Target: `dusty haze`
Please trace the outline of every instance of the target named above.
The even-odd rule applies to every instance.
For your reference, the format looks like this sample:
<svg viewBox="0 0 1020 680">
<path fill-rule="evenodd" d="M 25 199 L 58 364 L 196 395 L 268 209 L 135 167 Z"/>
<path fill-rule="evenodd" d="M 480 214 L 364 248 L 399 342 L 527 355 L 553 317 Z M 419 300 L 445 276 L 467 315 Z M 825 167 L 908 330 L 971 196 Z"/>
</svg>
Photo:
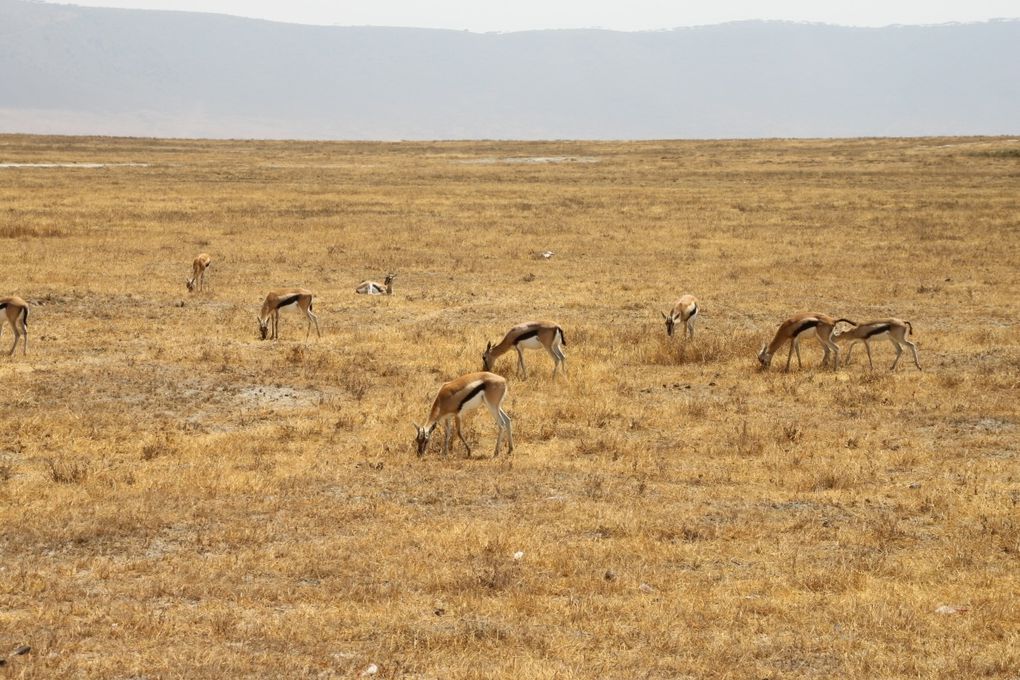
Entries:
<svg viewBox="0 0 1020 680">
<path fill-rule="evenodd" d="M 641 33 L 582 30 L 488 34 L 422 29 L 313 27 L 206 14 L 85 8 L 0 0 L 0 131 L 163 136 L 370 139 L 515 138 L 677 138 L 875 136 L 947 134 L 1012 134 L 1020 131 L 1020 21 L 922 27 L 854 28 L 770 22 L 755 22 Z"/>
</svg>

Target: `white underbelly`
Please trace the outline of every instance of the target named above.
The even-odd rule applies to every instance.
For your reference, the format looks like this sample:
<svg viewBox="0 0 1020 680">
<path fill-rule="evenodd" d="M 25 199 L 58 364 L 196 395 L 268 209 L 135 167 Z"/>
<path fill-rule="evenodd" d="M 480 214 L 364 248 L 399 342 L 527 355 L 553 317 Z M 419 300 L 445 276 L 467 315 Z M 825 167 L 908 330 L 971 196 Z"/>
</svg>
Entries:
<svg viewBox="0 0 1020 680">
<path fill-rule="evenodd" d="M 532 337 L 525 340 L 521 341 L 517 343 L 519 347 L 526 349 L 541 349 L 543 346 L 540 340 L 536 337 Z"/>
<path fill-rule="evenodd" d="M 481 406 L 484 400 L 484 391 L 478 393 L 470 399 L 464 402 L 461 407 L 461 412 L 465 412 L 473 410 Z"/>
</svg>

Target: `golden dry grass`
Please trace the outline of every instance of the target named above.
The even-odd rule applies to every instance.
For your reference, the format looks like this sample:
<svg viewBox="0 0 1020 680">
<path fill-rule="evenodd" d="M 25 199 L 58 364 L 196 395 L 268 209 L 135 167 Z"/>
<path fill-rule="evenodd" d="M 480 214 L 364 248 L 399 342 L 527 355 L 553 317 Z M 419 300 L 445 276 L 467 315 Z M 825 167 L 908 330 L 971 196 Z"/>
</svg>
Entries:
<svg viewBox="0 0 1020 680">
<path fill-rule="evenodd" d="M 0 295 L 19 294 L 33 305 L 29 356 L 0 359 L 0 654 L 30 644 L 0 672 L 11 677 L 355 677 L 374 663 L 385 678 L 1016 677 L 1020 669 L 1020 486 L 1017 390 L 1020 385 L 1020 163 L 1007 139 L 712 142 L 356 144 L 126 140 L 0 136 L 0 162 L 139 162 L 149 167 L 0 169 Z M 528 318 L 555 318 L 567 331 L 570 382 L 551 382 L 548 356 L 529 353 L 530 380 L 508 377 L 517 451 L 490 459 L 495 427 L 483 412 L 468 421 L 476 458 L 413 455 L 411 420 L 423 421 L 439 383 L 480 367 L 484 343 Z M 805 341 L 803 371 L 756 371 L 755 353 L 787 314 L 811 309 L 862 320 L 894 314 L 913 321 L 924 373 L 905 360 L 893 375 L 888 343 L 875 344 L 877 371 L 867 371 L 864 354 L 836 374 L 818 369 L 819 346 Z M 268 287 L 313 288 L 325 337 L 305 344 L 299 318 L 284 316 L 279 343 L 257 341 L 255 314 Z M 684 290 L 700 296 L 703 312 L 695 342 L 667 341 L 659 314 Z M 212 254 L 208 293 L 188 296 L 183 285 L 200 250 Z M 398 271 L 393 297 L 356 297 L 355 284 Z M 571 157 L 569 162 L 504 162 L 535 157 Z"/>
</svg>

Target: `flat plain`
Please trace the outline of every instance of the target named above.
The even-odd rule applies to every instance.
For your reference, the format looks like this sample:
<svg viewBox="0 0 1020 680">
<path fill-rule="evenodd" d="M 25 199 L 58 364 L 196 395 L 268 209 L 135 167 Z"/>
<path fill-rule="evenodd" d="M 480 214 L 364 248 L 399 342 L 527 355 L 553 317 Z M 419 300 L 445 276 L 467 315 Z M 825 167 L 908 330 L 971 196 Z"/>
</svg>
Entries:
<svg viewBox="0 0 1020 680">
<path fill-rule="evenodd" d="M 0 359 L 0 677 L 78 677 L 679 678 L 1019 677 L 1020 667 L 1020 141 L 1004 138 L 592 143 L 329 143 L 29 137 L 6 135 L 0 143 L 0 295 L 20 295 L 31 304 L 29 354 Z M 481 367 L 481 351 L 516 322 L 548 318 L 566 330 L 569 380 L 551 381 L 548 355 L 528 353 L 529 379 L 516 378 L 509 354 L 495 368 L 508 378 L 516 451 L 492 458 L 495 424 L 484 410 L 467 420 L 474 455 L 414 455 L 412 440 L 440 383 Z M 754 357 L 785 317 L 805 309 L 863 321 L 895 315 L 912 322 L 923 372 L 905 358 L 893 374 L 891 345 L 876 342 L 873 372 L 859 351 L 852 365 L 823 371 L 817 342 L 803 341 L 804 368 L 783 372 L 785 348 L 764 373 Z M 306 341 L 304 320 L 284 314 L 279 342 L 259 341 L 255 316 L 268 289 L 285 285 L 311 288 L 324 337 Z M 694 340 L 667 339 L 660 314 L 684 291 L 699 296 L 703 308 Z M 207 292 L 187 294 L 192 257 L 211 254 Z M 355 296 L 357 283 L 399 274 L 390 297 Z"/>
</svg>

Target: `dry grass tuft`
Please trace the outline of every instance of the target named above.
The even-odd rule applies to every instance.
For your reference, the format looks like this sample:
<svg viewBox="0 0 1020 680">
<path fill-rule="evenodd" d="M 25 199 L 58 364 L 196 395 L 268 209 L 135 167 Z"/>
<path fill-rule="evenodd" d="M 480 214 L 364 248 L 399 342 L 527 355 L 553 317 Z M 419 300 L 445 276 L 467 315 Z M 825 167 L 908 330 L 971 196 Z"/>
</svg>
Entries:
<svg viewBox="0 0 1020 680">
<path fill-rule="evenodd" d="M 46 458 L 45 462 L 48 468 L 51 480 L 55 483 L 62 484 L 82 484 L 88 478 L 90 471 L 90 467 L 87 461 Z"/>
</svg>

